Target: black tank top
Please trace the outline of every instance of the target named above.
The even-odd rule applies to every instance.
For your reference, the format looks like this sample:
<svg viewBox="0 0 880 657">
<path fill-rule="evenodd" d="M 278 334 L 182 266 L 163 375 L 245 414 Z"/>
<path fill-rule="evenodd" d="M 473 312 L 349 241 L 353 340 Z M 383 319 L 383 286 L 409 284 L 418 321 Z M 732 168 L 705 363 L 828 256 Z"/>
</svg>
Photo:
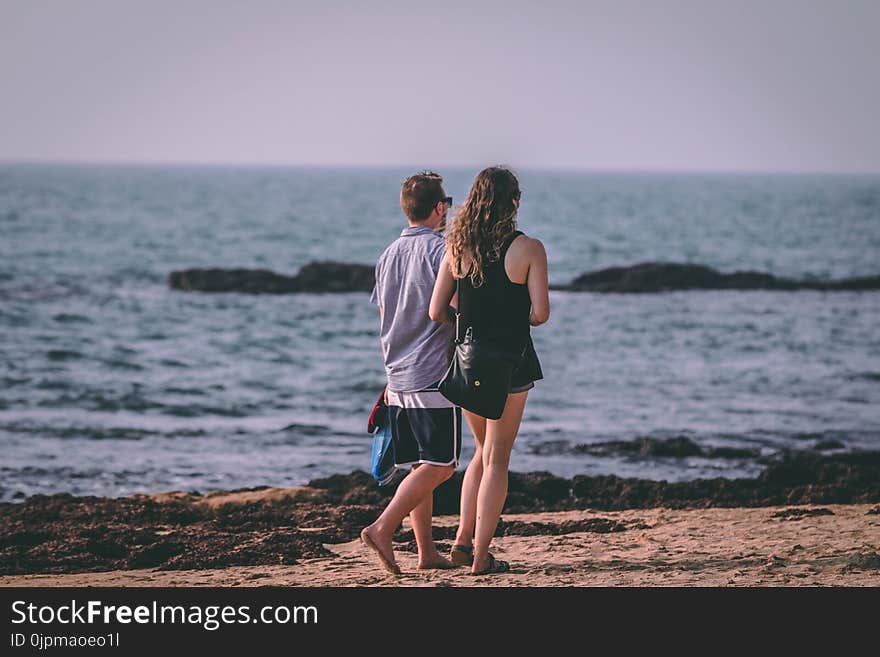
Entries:
<svg viewBox="0 0 880 657">
<path fill-rule="evenodd" d="M 485 281 L 478 287 L 474 288 L 468 276 L 460 280 L 460 299 L 461 325 L 460 329 L 462 338 L 468 327 L 473 327 L 474 337 L 478 339 L 489 339 L 519 353 L 531 343 L 529 318 L 531 305 L 527 284 L 518 284 L 511 281 L 507 276 L 504 264 L 506 254 L 511 244 L 522 232 L 516 231 L 503 241 L 498 260 L 489 264 L 484 267 Z"/>
</svg>

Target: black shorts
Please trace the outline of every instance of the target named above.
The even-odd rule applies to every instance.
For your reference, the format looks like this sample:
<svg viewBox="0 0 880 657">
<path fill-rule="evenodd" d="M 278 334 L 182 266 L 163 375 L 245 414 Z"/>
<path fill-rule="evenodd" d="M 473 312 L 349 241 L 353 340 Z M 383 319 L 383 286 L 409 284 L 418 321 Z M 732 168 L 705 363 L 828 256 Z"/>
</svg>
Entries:
<svg viewBox="0 0 880 657">
<path fill-rule="evenodd" d="M 414 392 L 403 392 L 387 391 L 388 408 L 395 451 L 395 465 L 400 467 L 424 463 L 443 466 L 457 466 L 461 450 L 462 413 L 460 408 L 449 402 L 434 385 L 426 390 Z"/>
<path fill-rule="evenodd" d="M 522 392 L 533 388 L 535 381 L 544 378 L 539 361 L 532 342 L 531 337 L 529 337 L 526 347 L 523 361 L 520 366 L 514 369 L 511 378 L 510 393 Z"/>
<path fill-rule="evenodd" d="M 524 383 L 514 385 L 512 381 L 509 389 L 509 393 L 518 393 L 526 391 L 531 389 L 535 387 L 535 382 L 531 380 Z"/>
</svg>

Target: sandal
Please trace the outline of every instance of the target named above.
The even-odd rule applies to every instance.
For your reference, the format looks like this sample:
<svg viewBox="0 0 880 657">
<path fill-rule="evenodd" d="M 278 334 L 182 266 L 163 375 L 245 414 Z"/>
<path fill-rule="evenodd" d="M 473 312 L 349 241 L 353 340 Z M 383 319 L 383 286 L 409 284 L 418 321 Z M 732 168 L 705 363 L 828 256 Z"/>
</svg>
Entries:
<svg viewBox="0 0 880 657">
<path fill-rule="evenodd" d="M 473 546 L 468 546 L 456 544 L 453 544 L 450 551 L 450 560 L 457 566 L 471 566 L 473 563 Z M 489 557 L 492 558 L 491 552 Z"/>
<path fill-rule="evenodd" d="M 473 547 L 453 544 L 450 551 L 450 560 L 457 566 L 471 566 L 473 561 Z"/>
<path fill-rule="evenodd" d="M 488 556 L 489 565 L 487 569 L 477 572 L 471 572 L 470 574 L 474 576 L 489 574 L 497 574 L 509 572 L 510 568 L 509 563 L 503 560 L 497 559 L 490 553 Z"/>
</svg>

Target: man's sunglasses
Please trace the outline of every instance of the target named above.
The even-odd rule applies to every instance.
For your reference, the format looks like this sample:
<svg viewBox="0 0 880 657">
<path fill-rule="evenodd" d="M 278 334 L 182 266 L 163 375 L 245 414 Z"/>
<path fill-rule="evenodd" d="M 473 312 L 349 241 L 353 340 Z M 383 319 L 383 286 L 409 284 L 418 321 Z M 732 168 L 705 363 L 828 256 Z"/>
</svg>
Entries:
<svg viewBox="0 0 880 657">
<path fill-rule="evenodd" d="M 449 206 L 453 206 L 453 197 L 449 196 L 448 196 L 441 200 Z"/>
</svg>

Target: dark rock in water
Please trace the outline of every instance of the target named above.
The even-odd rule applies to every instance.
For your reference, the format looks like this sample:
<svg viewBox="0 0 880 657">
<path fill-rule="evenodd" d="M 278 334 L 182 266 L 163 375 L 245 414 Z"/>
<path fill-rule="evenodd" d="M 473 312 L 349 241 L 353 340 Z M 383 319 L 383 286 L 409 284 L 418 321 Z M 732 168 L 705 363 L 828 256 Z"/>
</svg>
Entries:
<svg viewBox="0 0 880 657">
<path fill-rule="evenodd" d="M 168 281 L 170 287 L 178 290 L 209 292 L 279 293 L 289 293 L 299 291 L 292 277 L 281 275 L 265 269 L 230 269 L 208 268 L 206 269 L 190 269 L 173 271 L 169 274 Z"/>
<path fill-rule="evenodd" d="M 748 448 L 722 447 L 713 447 L 704 450 L 704 456 L 711 458 L 743 459 L 756 458 L 761 455 L 760 449 Z"/>
<path fill-rule="evenodd" d="M 748 448 L 720 447 L 703 448 L 686 436 L 678 436 L 673 438 L 663 439 L 644 437 L 628 441 L 611 441 L 588 444 L 582 444 L 566 449 L 567 443 L 563 445 L 557 442 L 550 443 L 545 447 L 537 446 L 536 450 L 545 450 L 538 453 L 563 453 L 568 450 L 577 453 L 586 453 L 600 456 L 617 455 L 629 455 L 641 457 L 668 457 L 679 458 L 695 456 L 724 459 L 756 458 L 760 456 L 760 450 Z"/>
<path fill-rule="evenodd" d="M 600 455 L 609 454 L 629 454 L 641 456 L 668 457 L 681 457 L 702 455 L 703 451 L 695 442 L 685 436 L 679 436 L 674 438 L 664 439 L 656 439 L 648 437 L 639 438 L 631 441 L 611 441 L 577 446 L 576 451 Z"/>
<path fill-rule="evenodd" d="M 332 435 L 333 431 L 324 425 L 317 425 L 293 423 L 287 425 L 278 431 L 280 432 L 289 431 L 296 434 L 304 436 L 311 436 Z"/>
<path fill-rule="evenodd" d="M 350 264 L 326 261 L 310 263 L 301 268 L 295 279 L 301 291 L 318 292 L 345 292 L 354 291 L 371 292 L 374 285 L 375 269 L 374 265 Z"/>
<path fill-rule="evenodd" d="M 880 276 L 868 276 L 864 277 L 856 277 L 821 283 L 816 283 L 817 287 L 814 289 L 835 290 L 875 290 L 880 289 Z"/>
<path fill-rule="evenodd" d="M 177 270 L 170 273 L 168 279 L 169 286 L 174 289 L 207 292 L 229 292 L 279 294 L 308 292 L 315 293 L 338 292 L 370 292 L 374 284 L 374 266 L 323 261 L 310 263 L 301 268 L 296 276 L 287 276 L 263 269 L 224 269 L 218 268 Z"/>
<path fill-rule="evenodd" d="M 553 285 L 552 289 L 573 291 L 639 293 L 694 289 L 758 289 L 781 290 L 811 289 L 818 290 L 880 290 L 880 276 L 853 278 L 830 281 L 799 281 L 776 277 L 768 273 L 745 271 L 722 273 L 704 265 L 681 263 L 646 262 L 630 266 L 611 267 L 583 274 L 566 285 Z M 195 268 L 172 271 L 167 278 L 170 288 L 189 291 L 267 294 L 347 292 L 370 292 L 374 284 L 374 265 L 321 261 L 307 264 L 293 277 L 262 269 L 232 268 Z"/>
<path fill-rule="evenodd" d="M 802 441 L 813 440 L 820 440 L 828 434 L 823 433 L 813 432 L 807 432 L 805 433 L 796 433 L 789 436 L 794 440 Z"/>
<path fill-rule="evenodd" d="M 782 290 L 811 289 L 818 290 L 880 290 L 880 276 L 853 278 L 831 281 L 800 281 L 782 278 L 764 272 L 742 271 L 723 273 L 704 265 L 683 263 L 645 262 L 625 267 L 610 267 L 583 274 L 566 285 L 553 286 L 553 289 L 575 291 L 630 293 L 639 293 L 694 289 L 736 289 L 740 290 L 755 289 Z"/>
<path fill-rule="evenodd" d="M 584 445 L 573 446 L 568 440 L 550 440 L 537 443 L 532 443 L 528 445 L 528 449 L 529 453 L 537 455 L 557 455 L 570 453 L 579 451 Z"/>
</svg>

